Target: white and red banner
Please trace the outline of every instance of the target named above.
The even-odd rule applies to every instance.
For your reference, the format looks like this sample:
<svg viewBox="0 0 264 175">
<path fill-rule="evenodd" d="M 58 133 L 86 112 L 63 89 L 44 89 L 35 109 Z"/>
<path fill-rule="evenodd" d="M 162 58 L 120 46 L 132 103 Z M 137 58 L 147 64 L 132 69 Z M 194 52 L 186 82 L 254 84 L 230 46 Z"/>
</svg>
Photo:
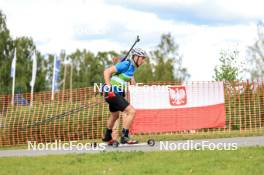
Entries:
<svg viewBox="0 0 264 175">
<path fill-rule="evenodd" d="M 136 116 L 131 128 L 131 133 L 150 132 L 170 132 L 184 130 L 190 130 L 204 128 L 221 128 L 225 127 L 225 120 L 224 91 L 223 82 L 191 82 L 184 85 L 176 86 L 163 85 L 151 86 L 129 86 L 130 98 L 130 102 L 137 110 Z"/>
</svg>

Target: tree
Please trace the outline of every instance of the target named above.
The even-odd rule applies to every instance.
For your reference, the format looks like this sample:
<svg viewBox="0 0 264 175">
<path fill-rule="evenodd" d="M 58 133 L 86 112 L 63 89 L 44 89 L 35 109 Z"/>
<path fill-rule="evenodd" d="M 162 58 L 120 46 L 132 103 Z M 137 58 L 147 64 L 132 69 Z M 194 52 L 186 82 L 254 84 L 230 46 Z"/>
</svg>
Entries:
<svg viewBox="0 0 264 175">
<path fill-rule="evenodd" d="M 45 75 L 46 79 L 45 77 L 46 82 L 46 86 L 50 91 L 52 87 L 53 71 L 53 69 L 55 56 L 51 54 L 48 54 L 44 60 L 42 64 L 44 65 L 42 66 L 44 70 L 44 72 L 47 74 Z"/>
<path fill-rule="evenodd" d="M 249 57 L 248 59 L 250 67 L 247 69 L 250 74 L 252 80 L 253 79 L 263 78 L 264 74 L 264 24 L 263 22 L 259 22 L 257 26 L 258 28 L 258 39 L 254 44 L 254 45 L 249 47 L 248 50 Z"/>
<path fill-rule="evenodd" d="M 84 51 L 77 50 L 76 51 L 68 56 L 67 56 L 71 61 L 71 63 L 73 67 L 72 74 L 73 88 L 92 86 L 93 86 L 94 83 L 98 83 L 98 84 L 103 82 L 103 72 L 106 67 L 108 67 L 113 64 L 111 60 L 112 57 L 115 57 L 119 55 L 115 52 L 114 51 L 104 52 L 98 52 L 96 55 L 89 51 L 83 50 Z M 70 76 L 70 69 L 68 69 L 66 73 L 68 78 L 66 80 L 66 88 L 69 88 Z M 63 69 L 62 72 L 64 72 Z"/>
<path fill-rule="evenodd" d="M 136 81 L 136 82 L 141 83 L 146 83 L 150 81 L 153 81 L 154 79 L 153 69 L 153 65 L 150 63 L 150 59 L 148 58 L 146 58 L 146 64 L 141 65 L 139 69 L 136 71 L 134 76 Z"/>
<path fill-rule="evenodd" d="M 4 14 L 0 10 L 0 93 L 10 93 L 12 85 L 11 86 L 12 80 L 10 74 L 11 63 L 13 58 L 14 50 L 14 43 L 10 35 L 10 33 L 7 27 L 6 22 L 6 18 Z"/>
<path fill-rule="evenodd" d="M 120 55 L 114 51 L 109 51 L 107 52 L 98 52 L 95 59 L 98 59 L 100 63 L 101 64 L 102 64 L 104 68 L 106 68 L 110 66 L 111 65 L 115 64 L 112 59 L 112 58 L 116 58 Z"/>
<path fill-rule="evenodd" d="M 30 83 L 32 75 L 32 62 L 31 58 L 33 54 L 36 50 L 36 47 L 34 43 L 32 38 L 26 37 L 20 37 L 13 40 L 10 35 L 9 31 L 6 25 L 6 18 L 4 14 L 0 10 L 0 93 L 11 93 L 12 87 L 12 79 L 10 75 L 11 70 L 11 66 L 12 60 L 14 56 L 14 51 L 16 47 L 17 58 L 16 67 L 16 81 L 15 83 L 16 91 L 23 92 L 29 92 L 31 87 L 30 88 Z M 46 73 L 44 59 L 40 52 L 37 52 L 37 57 L 38 67 L 37 71 L 35 87 L 35 91 L 39 91 L 46 90 L 47 88 Z"/>
<path fill-rule="evenodd" d="M 220 52 L 220 56 L 219 61 L 220 61 L 220 65 L 215 66 L 214 70 L 215 74 L 213 75 L 213 79 L 217 81 L 231 81 L 238 80 L 239 78 L 239 73 L 240 71 L 238 61 L 239 52 L 237 50 L 231 51 L 233 52 L 223 50 L 223 51 Z"/>
<path fill-rule="evenodd" d="M 97 67 L 96 65 L 97 71 L 98 76 L 97 74 L 97 76 L 96 83 L 100 83 L 104 82 L 103 73 L 105 68 L 106 68 L 112 65 L 117 64 L 111 59 L 116 58 L 120 55 L 114 51 L 109 51 L 107 52 L 98 52 L 95 58 L 95 59 L 97 62 Z"/>
<path fill-rule="evenodd" d="M 47 76 L 46 76 L 48 72 L 47 66 L 47 62 L 44 57 L 39 51 L 36 51 L 37 63 L 38 66 L 37 67 L 36 79 L 34 89 L 35 92 L 45 91 L 50 90 L 49 85 L 47 80 Z"/>
<path fill-rule="evenodd" d="M 175 80 L 180 82 L 185 80 L 189 78 L 190 76 L 187 71 L 187 69 L 182 67 L 182 56 L 179 55 L 178 51 L 179 45 L 175 43 L 170 33 L 166 34 L 161 35 L 161 41 L 156 50 L 152 51 L 151 54 L 152 59 L 154 60 L 156 64 L 154 66 L 154 80 L 159 81 L 175 81 Z"/>
<path fill-rule="evenodd" d="M 16 51 L 17 55 L 16 70 L 16 80 L 15 85 L 17 93 L 18 92 L 29 92 L 31 88 L 30 83 L 32 76 L 32 62 L 31 58 L 32 58 L 34 51 L 35 53 L 36 48 L 32 39 L 33 38 L 23 37 L 19 37 L 14 41 L 15 43 Z M 36 79 L 38 78 L 37 76 Z"/>
</svg>

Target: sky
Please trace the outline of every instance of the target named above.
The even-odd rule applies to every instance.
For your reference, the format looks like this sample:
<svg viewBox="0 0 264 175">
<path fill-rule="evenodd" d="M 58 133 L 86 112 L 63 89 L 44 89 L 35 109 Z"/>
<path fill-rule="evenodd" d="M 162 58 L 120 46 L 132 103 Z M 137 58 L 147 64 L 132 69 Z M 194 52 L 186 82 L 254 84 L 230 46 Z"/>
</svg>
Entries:
<svg viewBox="0 0 264 175">
<path fill-rule="evenodd" d="M 220 50 L 232 50 L 237 49 L 240 53 L 239 55 L 242 62 L 247 56 L 246 52 L 249 45 L 253 45 L 257 38 L 257 21 L 264 21 L 264 15 L 263 4 L 261 0 L 154 0 L 83 0 L 0 0 L 0 8 L 7 17 L 7 24 L 13 38 L 23 36 L 28 36 L 32 37 L 38 49 L 44 54 L 50 53 L 57 54 L 63 49 L 69 54 L 77 49 L 86 49 L 93 52 L 115 50 L 115 51 L 128 50 L 133 43 L 137 35 L 142 39 L 137 46 L 149 51 L 154 49 L 159 44 L 161 35 L 165 33 L 171 33 L 175 41 L 179 46 L 179 52 L 183 57 L 183 66 L 187 68 L 191 76 L 190 80 L 197 81 L 201 81 L 212 80 L 213 70 L 218 63 Z"/>
</svg>

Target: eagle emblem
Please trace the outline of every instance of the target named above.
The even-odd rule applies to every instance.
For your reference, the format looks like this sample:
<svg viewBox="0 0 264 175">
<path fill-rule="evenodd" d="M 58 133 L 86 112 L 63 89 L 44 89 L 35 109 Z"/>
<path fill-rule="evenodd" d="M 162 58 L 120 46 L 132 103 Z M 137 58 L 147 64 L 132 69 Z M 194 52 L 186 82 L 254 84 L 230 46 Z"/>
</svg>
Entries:
<svg viewBox="0 0 264 175">
<path fill-rule="evenodd" d="M 169 92 L 170 104 L 173 106 L 179 106 L 186 105 L 187 101 L 186 88 L 183 86 L 173 86 L 168 88 Z"/>
</svg>

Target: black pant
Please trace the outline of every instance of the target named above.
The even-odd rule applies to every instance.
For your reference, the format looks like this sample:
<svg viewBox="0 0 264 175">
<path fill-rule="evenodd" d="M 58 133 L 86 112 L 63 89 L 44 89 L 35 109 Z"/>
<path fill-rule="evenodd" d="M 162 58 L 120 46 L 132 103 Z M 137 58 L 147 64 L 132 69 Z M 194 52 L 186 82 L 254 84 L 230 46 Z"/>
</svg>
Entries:
<svg viewBox="0 0 264 175">
<path fill-rule="evenodd" d="M 121 111 L 123 112 L 128 105 L 129 107 L 129 103 L 123 96 L 119 95 L 116 94 L 116 96 L 108 98 L 106 98 L 106 102 L 109 104 L 109 108 L 110 112 L 114 112 Z"/>
</svg>

